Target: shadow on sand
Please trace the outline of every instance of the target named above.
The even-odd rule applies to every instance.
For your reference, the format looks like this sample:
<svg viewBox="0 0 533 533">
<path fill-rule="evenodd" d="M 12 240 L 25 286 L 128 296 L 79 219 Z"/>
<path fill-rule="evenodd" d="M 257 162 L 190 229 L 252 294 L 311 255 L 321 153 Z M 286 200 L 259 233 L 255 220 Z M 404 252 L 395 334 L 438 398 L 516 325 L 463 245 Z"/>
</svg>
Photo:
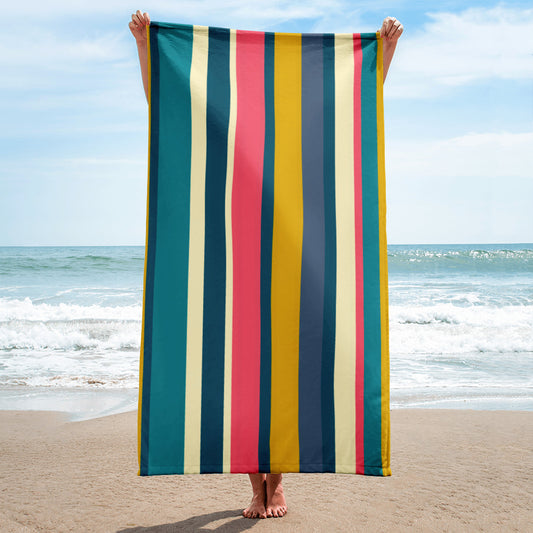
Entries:
<svg viewBox="0 0 533 533">
<path fill-rule="evenodd" d="M 191 532 L 223 532 L 238 533 L 252 528 L 257 522 L 257 520 L 251 519 L 247 519 L 242 516 L 242 509 L 233 510 L 219 511 L 193 517 L 177 522 L 145 527 L 134 527 L 117 530 L 117 533 L 156 533 Z M 214 522 L 225 521 L 217 526 Z"/>
</svg>

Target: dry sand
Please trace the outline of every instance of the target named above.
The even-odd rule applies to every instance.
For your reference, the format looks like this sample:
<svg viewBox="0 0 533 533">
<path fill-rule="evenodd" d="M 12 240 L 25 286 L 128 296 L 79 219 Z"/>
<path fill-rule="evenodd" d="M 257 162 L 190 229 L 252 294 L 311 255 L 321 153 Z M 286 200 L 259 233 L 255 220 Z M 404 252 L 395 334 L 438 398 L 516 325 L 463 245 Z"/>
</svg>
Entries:
<svg viewBox="0 0 533 533">
<path fill-rule="evenodd" d="M 354 475 L 312 474 L 286 474 L 284 484 L 289 506 L 288 514 L 282 519 L 248 520 L 239 515 L 251 495 L 246 475 L 137 476 L 136 411 L 80 422 L 68 422 L 66 416 L 60 413 L 19 411 L 0 411 L 0 531 L 5 532 L 17 531 L 142 532 L 207 531 L 345 532 L 356 531 L 533 531 L 533 478 L 532 474 L 533 412 L 416 409 L 392 411 L 392 476 L 387 478 Z"/>
</svg>

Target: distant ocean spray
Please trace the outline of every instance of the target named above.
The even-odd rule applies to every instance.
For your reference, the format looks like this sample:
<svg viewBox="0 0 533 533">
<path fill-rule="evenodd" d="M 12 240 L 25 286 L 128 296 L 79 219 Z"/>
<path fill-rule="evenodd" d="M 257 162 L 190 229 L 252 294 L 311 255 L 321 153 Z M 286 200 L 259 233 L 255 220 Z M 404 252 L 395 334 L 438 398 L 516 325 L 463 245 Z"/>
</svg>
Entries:
<svg viewBox="0 0 533 533">
<path fill-rule="evenodd" d="M 518 409 L 533 410 L 533 244 L 482 245 L 388 245 L 389 275 L 391 378 L 391 407 L 448 407 Z M 0 247 L 0 394 L 27 394 L 33 391 L 50 393 L 71 390 L 104 390 L 118 394 L 128 391 L 130 399 L 138 385 L 139 353 L 140 349 L 144 247 Z M 9 401 L 4 401 L 1 408 L 10 408 Z"/>
</svg>

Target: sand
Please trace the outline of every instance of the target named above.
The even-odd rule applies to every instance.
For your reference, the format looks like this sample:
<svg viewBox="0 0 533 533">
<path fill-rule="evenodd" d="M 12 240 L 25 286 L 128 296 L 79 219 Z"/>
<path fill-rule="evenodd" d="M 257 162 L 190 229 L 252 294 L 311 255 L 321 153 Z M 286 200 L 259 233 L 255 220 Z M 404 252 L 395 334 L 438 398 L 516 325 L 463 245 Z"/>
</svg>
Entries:
<svg viewBox="0 0 533 533">
<path fill-rule="evenodd" d="M 32 531 L 123 532 L 220 531 L 332 532 L 369 531 L 532 531 L 533 515 L 533 412 L 418 409 L 410 410 L 392 410 L 392 476 L 387 478 L 353 475 L 315 474 L 285 474 L 284 485 L 289 507 L 288 515 L 280 519 L 251 520 L 240 517 L 240 513 L 251 495 L 246 475 L 137 476 L 137 425 L 136 411 L 79 422 L 71 422 L 61 413 L 29 411 L 0 411 L 0 531 L 5 532 Z"/>
</svg>

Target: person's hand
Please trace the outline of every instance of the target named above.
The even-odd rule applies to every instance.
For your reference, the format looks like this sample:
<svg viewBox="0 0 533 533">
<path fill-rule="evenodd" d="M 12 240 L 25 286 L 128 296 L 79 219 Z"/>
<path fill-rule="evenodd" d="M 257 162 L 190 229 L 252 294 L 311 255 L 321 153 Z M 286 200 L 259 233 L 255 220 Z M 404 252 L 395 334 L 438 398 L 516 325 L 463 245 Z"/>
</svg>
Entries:
<svg viewBox="0 0 533 533">
<path fill-rule="evenodd" d="M 134 14 L 132 14 L 132 20 L 129 24 L 129 27 L 138 44 L 146 44 L 147 36 L 146 26 L 150 25 L 150 19 L 148 13 L 143 13 L 139 10 Z"/>
<path fill-rule="evenodd" d="M 381 36 L 385 42 L 394 43 L 398 40 L 401 35 L 403 31 L 403 26 L 396 18 L 392 17 L 386 17 L 383 22 L 380 31 Z"/>
</svg>

